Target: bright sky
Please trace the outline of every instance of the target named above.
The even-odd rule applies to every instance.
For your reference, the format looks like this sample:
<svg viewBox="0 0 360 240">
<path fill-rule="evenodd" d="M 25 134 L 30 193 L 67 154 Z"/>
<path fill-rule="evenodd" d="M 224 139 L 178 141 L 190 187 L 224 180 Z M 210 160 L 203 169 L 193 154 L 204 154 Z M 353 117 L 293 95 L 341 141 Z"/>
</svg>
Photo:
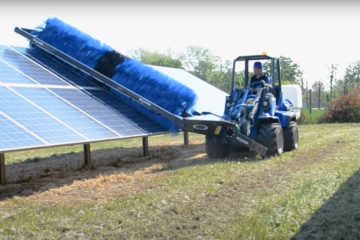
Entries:
<svg viewBox="0 0 360 240">
<path fill-rule="evenodd" d="M 349 63 L 360 59 L 360 3 L 342 1 L 338 4 L 326 1 L 315 4 L 309 1 L 304 1 L 290 4 L 286 2 L 276 2 L 271 4 L 261 1 L 251 5 L 241 2 L 222 1 L 216 4 L 212 2 L 199 2 L 195 4 L 190 1 L 181 1 L 173 3 L 162 1 L 149 3 L 138 1 L 131 4 L 104 0 L 96 4 L 90 2 L 84 7 L 86 2 L 74 4 L 70 1 L 63 1 L 49 5 L 45 2 L 28 1 L 22 2 L 2 3 L 0 10 L 0 44 L 25 45 L 26 41 L 12 31 L 15 26 L 33 28 L 43 22 L 46 18 L 55 16 L 92 35 L 125 54 L 135 49 L 142 48 L 166 53 L 170 49 L 175 52 L 180 52 L 190 45 L 198 45 L 210 49 L 214 54 L 230 61 L 239 55 L 258 54 L 264 51 L 276 56 L 282 55 L 291 57 L 304 71 L 304 80 L 310 83 L 319 80 L 324 81 L 327 85 L 329 76 L 328 67 L 332 64 L 338 64 L 338 78 L 342 78 L 345 69 Z"/>
</svg>

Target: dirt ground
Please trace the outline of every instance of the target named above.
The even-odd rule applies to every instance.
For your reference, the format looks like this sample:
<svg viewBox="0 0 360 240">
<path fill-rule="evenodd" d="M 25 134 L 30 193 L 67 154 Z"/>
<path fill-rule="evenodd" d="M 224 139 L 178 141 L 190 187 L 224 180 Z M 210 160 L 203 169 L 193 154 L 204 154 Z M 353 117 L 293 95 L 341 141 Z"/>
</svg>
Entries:
<svg viewBox="0 0 360 240">
<path fill-rule="evenodd" d="M 118 148 L 92 151 L 92 167 L 83 168 L 83 153 L 72 153 L 52 156 L 47 158 L 13 164 L 7 166 L 7 178 L 8 184 L 0 187 L 0 200 L 17 196 L 25 196 L 32 201 L 52 203 L 64 203 L 99 202 L 108 201 L 118 196 L 136 192 L 156 187 L 156 185 L 142 185 L 140 179 L 160 177 L 170 171 L 193 165 L 206 164 L 213 160 L 207 157 L 203 140 L 194 140 L 189 147 L 178 143 L 162 144 L 150 149 L 150 156 L 142 157 L 142 148 Z M 322 156 L 331 154 L 331 145 L 323 151 L 316 151 L 315 156 L 301 156 L 303 165 L 307 161 L 315 161 Z M 234 153 L 232 157 L 238 161 L 255 161 L 259 159 L 252 153 Z M 283 169 L 273 169 L 274 173 L 284 175 L 289 169 L 296 170 L 299 166 L 296 161 L 292 161 L 292 166 L 285 165 Z M 257 183 L 266 185 L 270 184 L 265 178 L 263 183 Z M 343 143 L 334 143 L 338 146 Z"/>
<path fill-rule="evenodd" d="M 353 133 L 360 131 L 360 125 L 310 126 L 301 132 L 302 144 L 299 150 L 287 153 L 280 157 L 263 160 L 251 153 L 234 153 L 224 161 L 207 159 L 203 138 L 191 139 L 191 146 L 183 146 L 181 138 L 169 140 L 165 138 L 151 144 L 150 156 L 142 157 L 142 147 L 125 147 L 96 150 L 92 151 L 92 167 L 82 168 L 83 162 L 82 153 L 70 153 L 16 163 L 8 164 L 7 179 L 10 183 L 0 187 L 0 204 L 3 208 L 3 222 L 7 224 L 2 231 L 10 236 L 14 232 L 14 239 L 25 234 L 33 234 L 33 229 L 43 225 L 43 218 L 46 223 L 48 232 L 56 236 L 64 236 L 53 229 L 61 220 L 70 233 L 84 233 L 83 223 L 101 227 L 104 221 L 115 229 L 109 230 L 105 234 L 114 234 L 113 240 L 120 237 L 137 239 L 152 236 L 157 239 L 181 236 L 185 239 L 193 239 L 201 235 L 205 239 L 213 234 L 219 234 L 218 239 L 225 233 L 229 237 L 249 239 L 250 236 L 257 236 L 252 239 L 268 239 L 261 236 L 273 236 L 272 239 L 288 239 L 292 236 L 296 239 L 306 239 L 310 236 L 321 236 L 313 239 L 333 239 L 322 226 L 328 226 L 329 231 L 337 232 L 340 238 L 345 235 L 346 229 L 339 232 L 339 222 L 345 227 L 354 227 L 359 222 L 350 220 L 358 215 L 351 210 L 346 212 L 343 206 L 356 205 L 358 194 L 353 187 L 358 181 L 358 174 L 354 174 L 359 163 L 355 156 L 359 154 L 357 136 Z M 38 223 L 28 226 L 26 231 L 12 226 L 18 226 L 22 219 L 33 219 L 35 213 Z M 75 210 L 52 219 L 53 214 L 59 214 L 59 206 Z M 78 208 L 87 214 L 80 224 L 76 226 Z M 345 183 L 349 176 L 356 176 L 349 184 Z M 22 203 L 29 204 L 36 208 L 26 206 L 18 211 Z M 87 236 L 94 234 L 106 235 L 92 230 Z M 101 206 L 100 210 L 92 210 L 92 206 Z M 116 224 L 119 217 L 122 221 L 121 227 Z M 33 236 L 46 236 L 40 231 Z M 38 207 L 43 215 L 37 215 Z M 337 216 L 342 213 L 346 213 L 343 218 Z M 95 213 L 99 215 L 89 220 Z M 54 221 L 54 226 L 47 222 Z"/>
<path fill-rule="evenodd" d="M 206 155 L 203 142 L 199 140 L 194 140 L 190 146 L 184 146 L 180 144 L 164 145 L 150 148 L 150 155 L 146 157 L 142 157 L 142 149 L 136 148 L 119 148 L 104 150 L 99 150 L 92 152 L 92 166 L 87 168 L 83 168 L 83 155 L 79 153 L 72 153 L 52 156 L 47 158 L 7 165 L 7 178 L 8 184 L 4 186 L 0 186 L 0 200 L 16 196 L 27 196 L 35 201 L 60 203 L 61 202 L 67 203 L 70 201 L 102 201 L 109 200 L 113 197 L 119 196 L 119 191 L 123 194 L 140 191 L 144 188 L 150 188 L 153 186 L 142 186 L 138 181 L 134 184 L 134 180 L 138 180 L 145 177 L 160 177 L 164 170 L 174 170 L 182 167 L 205 163 L 209 160 Z"/>
</svg>

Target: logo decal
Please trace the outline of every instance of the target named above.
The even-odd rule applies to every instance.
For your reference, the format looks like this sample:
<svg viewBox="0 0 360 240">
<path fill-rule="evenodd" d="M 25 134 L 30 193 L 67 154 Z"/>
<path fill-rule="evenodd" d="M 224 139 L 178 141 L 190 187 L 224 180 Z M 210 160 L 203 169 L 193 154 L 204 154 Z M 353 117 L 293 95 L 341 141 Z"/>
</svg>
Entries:
<svg viewBox="0 0 360 240">
<path fill-rule="evenodd" d="M 200 124 L 195 124 L 194 123 L 193 128 L 200 131 L 204 131 L 208 130 L 208 127 L 206 125 Z"/>
</svg>

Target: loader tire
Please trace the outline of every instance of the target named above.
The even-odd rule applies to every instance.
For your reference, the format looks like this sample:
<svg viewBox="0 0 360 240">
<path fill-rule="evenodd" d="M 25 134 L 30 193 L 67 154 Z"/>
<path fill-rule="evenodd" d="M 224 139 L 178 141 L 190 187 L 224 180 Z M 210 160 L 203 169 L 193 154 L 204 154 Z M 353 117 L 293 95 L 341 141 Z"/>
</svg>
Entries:
<svg viewBox="0 0 360 240">
<path fill-rule="evenodd" d="M 205 141 L 206 151 L 209 158 L 224 158 L 228 156 L 229 156 L 231 150 L 231 146 L 229 142 L 224 143 L 219 137 L 207 136 L 206 137 L 206 143 Z"/>
<path fill-rule="evenodd" d="M 282 154 L 284 149 L 284 137 L 282 128 L 279 123 L 266 123 L 261 125 L 260 124 L 257 135 L 256 139 L 259 143 L 268 148 L 266 154 L 261 157 L 270 157 Z"/>
<path fill-rule="evenodd" d="M 289 125 L 289 127 L 284 129 L 284 151 L 290 151 L 294 150 L 298 148 L 299 138 L 297 123 L 295 121 L 291 121 Z"/>
</svg>

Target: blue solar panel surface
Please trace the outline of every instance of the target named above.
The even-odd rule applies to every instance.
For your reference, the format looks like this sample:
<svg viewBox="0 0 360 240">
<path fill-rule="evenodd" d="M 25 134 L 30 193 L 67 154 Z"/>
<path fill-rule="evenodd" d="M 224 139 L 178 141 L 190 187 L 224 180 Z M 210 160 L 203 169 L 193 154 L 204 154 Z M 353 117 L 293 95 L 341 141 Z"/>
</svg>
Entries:
<svg viewBox="0 0 360 240">
<path fill-rule="evenodd" d="M 144 131 L 138 128 L 133 126 L 131 122 L 122 116 L 118 115 L 114 110 L 106 107 L 101 103 L 96 100 L 91 98 L 87 95 L 76 90 L 60 89 L 54 89 L 53 91 L 64 99 L 83 111 L 88 115 L 93 116 L 105 125 L 114 130 L 122 136 L 132 136 L 144 134 Z"/>
<path fill-rule="evenodd" d="M 1 113 L 0 114 L 0 144 L 1 148 L 6 149 L 16 149 L 30 147 L 37 147 L 42 146 L 45 144 L 39 140 L 28 132 L 18 126 L 11 120 L 10 120 Z"/>
<path fill-rule="evenodd" d="M 32 58 L 50 70 L 63 78 L 64 78 L 69 82 L 75 85 L 85 87 L 96 87 L 95 83 L 92 81 L 88 79 L 84 75 L 61 62 L 61 61 L 55 58 L 43 53 L 41 50 L 34 48 L 22 48 L 18 47 L 15 49 L 19 51 L 19 52 Z"/>
<path fill-rule="evenodd" d="M 40 84 L 63 85 L 68 85 L 66 82 L 55 76 L 49 72 L 44 70 L 43 68 L 38 65 L 36 65 L 31 61 L 20 54 L 13 50 L 8 48 L 9 47 L 0 46 L 1 55 L 1 59 L 9 65 L 13 69 L 17 69 L 17 71 L 22 73 L 29 80 L 34 80 Z"/>
<path fill-rule="evenodd" d="M 57 117 L 60 120 L 65 123 L 71 123 L 71 127 L 75 129 L 88 139 L 93 139 L 110 138 L 117 136 L 109 130 L 105 128 L 100 124 L 92 120 L 90 117 L 83 114 L 79 114 L 78 110 L 70 106 L 65 102 L 60 99 L 47 90 L 43 89 L 17 88 L 16 91 L 41 108 Z"/>
<path fill-rule="evenodd" d="M 32 148 L 117 139 L 163 133 L 167 131 L 165 129 L 145 116 L 132 109 L 123 103 L 115 96 L 86 78 L 81 74 L 38 50 L 30 49 L 23 49 L 0 46 L 0 152 Z M 38 64 L 48 63 L 48 66 Z M 32 58 L 31 59 L 23 55 L 24 54 Z"/>
<path fill-rule="evenodd" d="M 77 134 L 58 122 L 50 116 L 33 105 L 31 103 L 20 97 L 10 90 L 6 88 L 0 88 L 0 111 L 4 113 L 8 116 L 15 120 L 18 124 L 24 127 L 30 131 L 35 133 L 42 139 L 51 144 L 82 141 L 83 139 Z"/>
</svg>

